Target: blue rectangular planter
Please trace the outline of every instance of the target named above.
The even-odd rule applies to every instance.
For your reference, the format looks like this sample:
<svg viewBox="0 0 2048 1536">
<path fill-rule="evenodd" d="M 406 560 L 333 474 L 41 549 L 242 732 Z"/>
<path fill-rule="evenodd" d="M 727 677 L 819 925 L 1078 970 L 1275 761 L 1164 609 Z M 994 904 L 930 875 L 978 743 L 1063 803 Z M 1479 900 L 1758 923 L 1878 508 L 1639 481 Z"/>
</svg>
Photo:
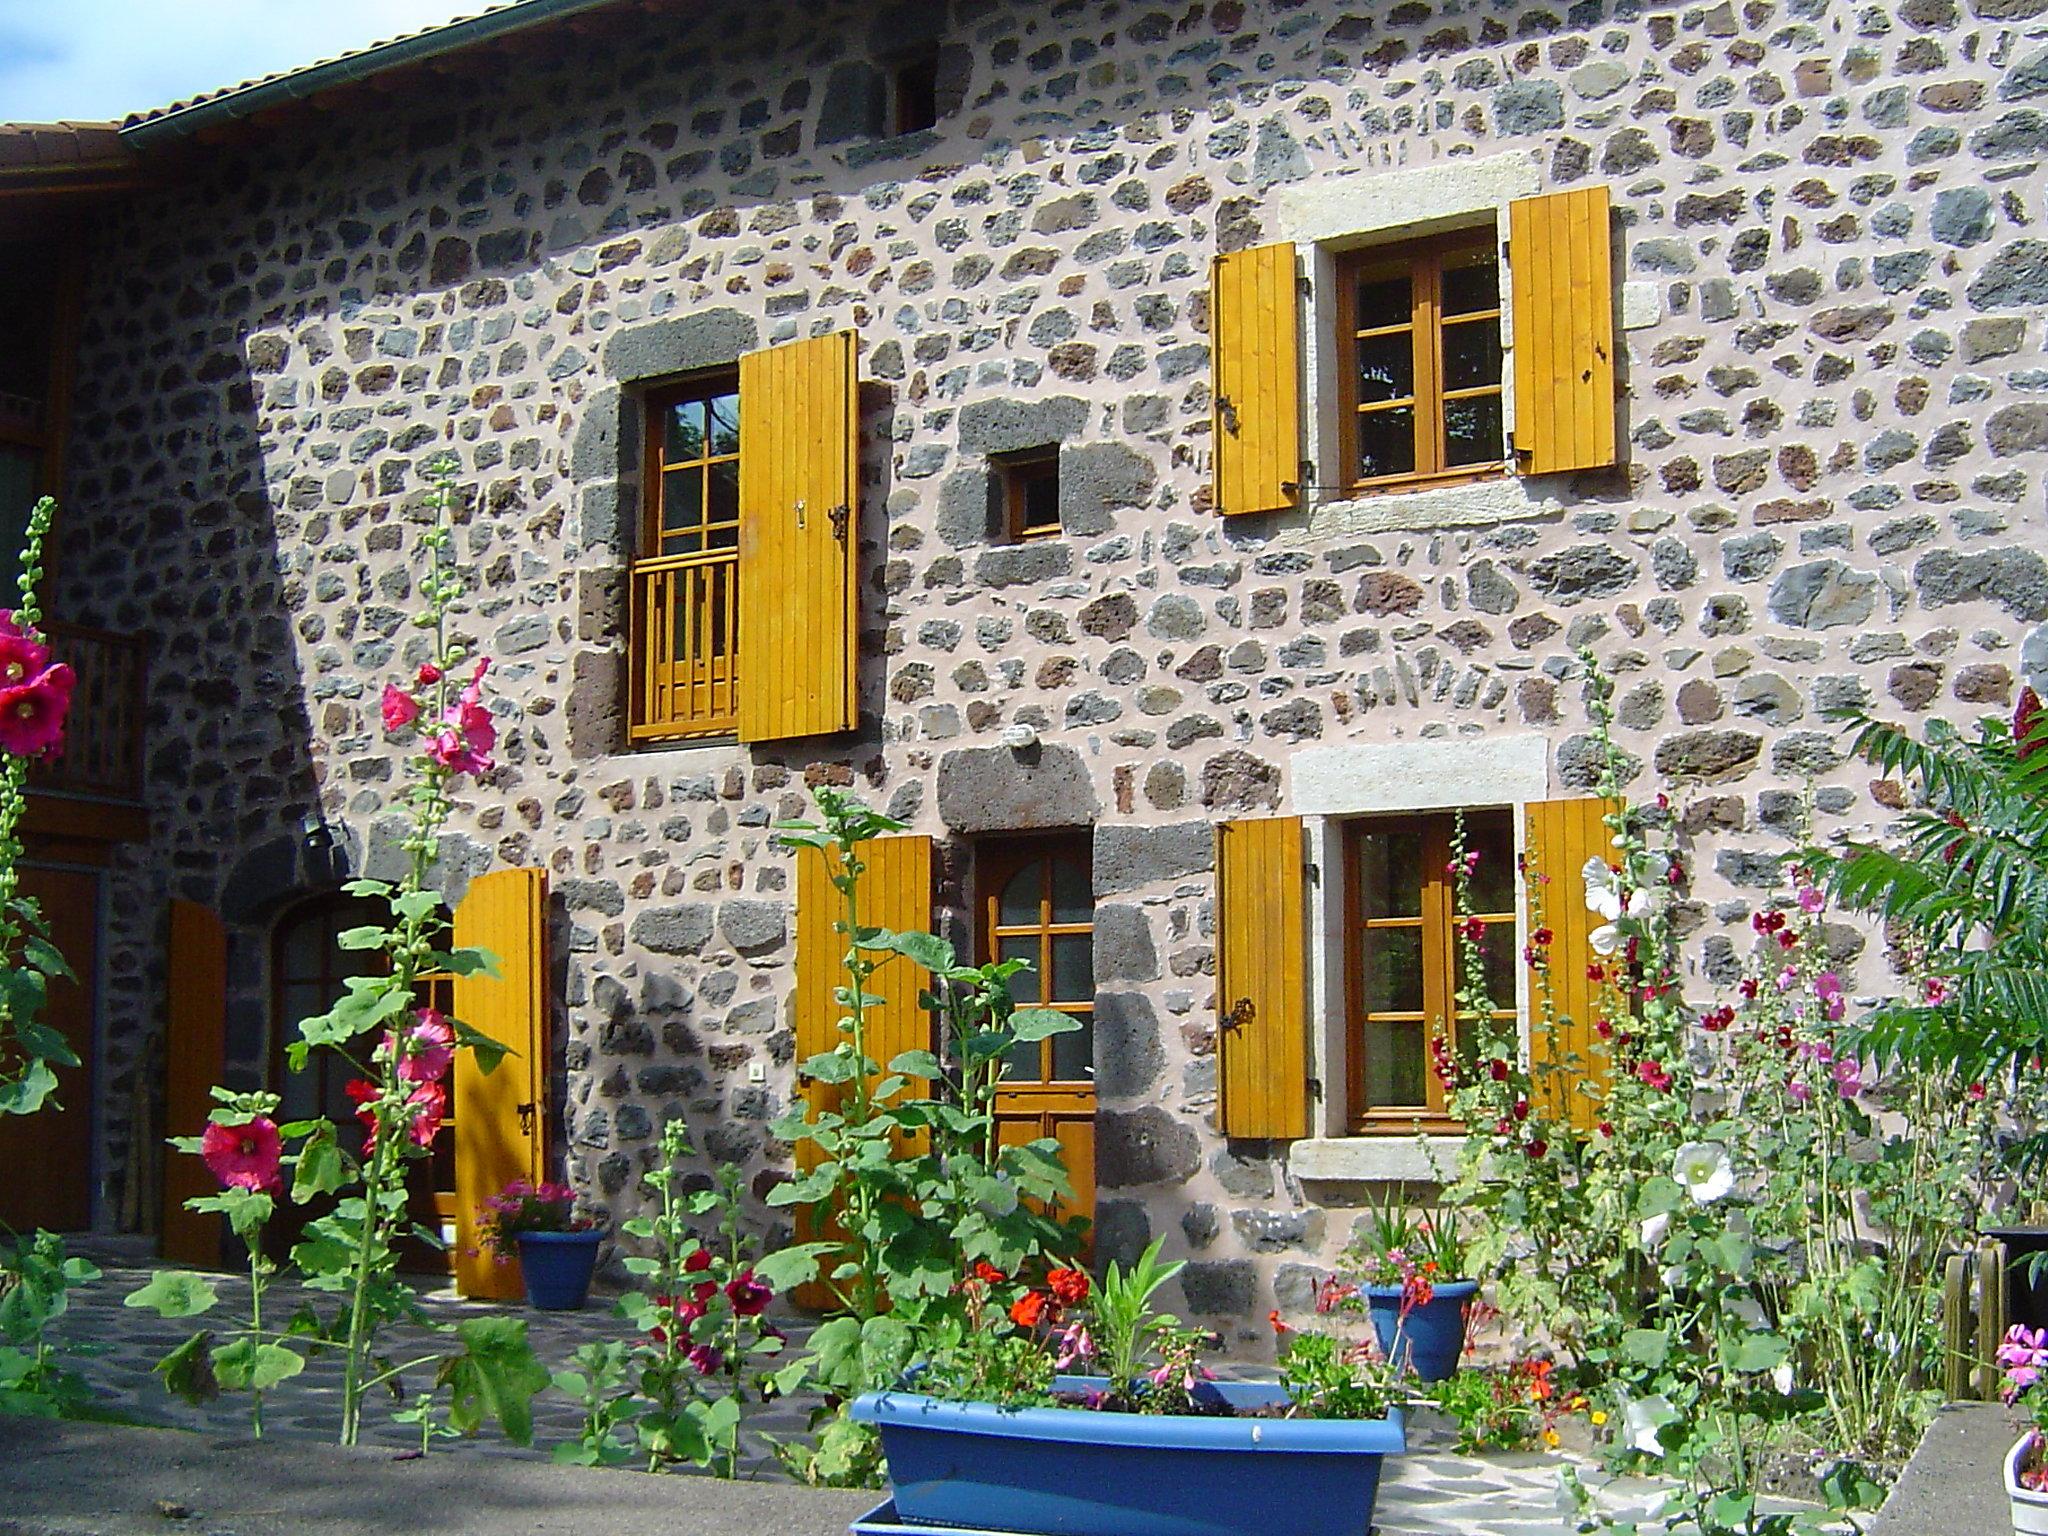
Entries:
<svg viewBox="0 0 2048 1536">
<path fill-rule="evenodd" d="M 1286 1536 L 1369 1536 L 1383 1456 L 1405 1451 L 1404 1425 L 1398 1410 L 1378 1421 L 1154 1416 L 1070 1408 L 1004 1408 L 984 1403 L 947 1402 L 906 1390 L 864 1394 L 851 1405 L 852 1417 L 878 1425 L 887 1459 L 896 1521 L 918 1530 L 1027 1533 L 1031 1536 L 1271 1536 L 1283 1511 Z M 1278 1383 L 1214 1382 L 1197 1389 L 1237 1407 L 1257 1408 L 1286 1402 Z M 1101 1378 L 1061 1377 L 1055 1388 L 1075 1392 L 1102 1389 Z"/>
</svg>

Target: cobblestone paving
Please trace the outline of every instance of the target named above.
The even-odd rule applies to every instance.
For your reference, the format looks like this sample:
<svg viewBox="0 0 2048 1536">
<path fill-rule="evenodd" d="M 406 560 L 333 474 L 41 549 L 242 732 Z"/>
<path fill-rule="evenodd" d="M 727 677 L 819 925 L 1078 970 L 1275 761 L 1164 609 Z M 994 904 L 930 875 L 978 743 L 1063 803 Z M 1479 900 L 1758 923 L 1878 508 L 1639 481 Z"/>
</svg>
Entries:
<svg viewBox="0 0 2048 1536">
<path fill-rule="evenodd" d="M 1424 1425 L 1411 1431 L 1411 1454 L 1389 1461 L 1377 1511 L 1380 1536 L 1566 1536 L 1555 1500 L 1560 1457 L 1532 1454 L 1473 1457 L 1450 1454 L 1445 1440 Z M 108 1267 L 102 1280 L 77 1292 L 59 1335 L 89 1351 L 75 1363 L 109 1403 L 146 1420 L 224 1436 L 247 1434 L 248 1399 L 234 1395 L 197 1408 L 169 1397 L 151 1371 L 156 1362 L 199 1323 L 166 1320 L 121 1302 L 148 1279 L 146 1269 Z M 267 1396 L 266 1429 L 272 1437 L 322 1442 L 332 1439 L 339 1418 L 339 1364 L 330 1358 L 313 1361 L 304 1373 Z M 588 1309 L 577 1313 L 525 1312 L 536 1351 L 551 1368 L 560 1367 L 581 1344 L 621 1335 L 606 1298 L 594 1296 Z M 488 1432 L 472 1441 L 436 1443 L 433 1455 L 539 1457 L 577 1432 L 578 1412 L 568 1399 L 550 1391 L 535 1399 L 535 1449 L 521 1449 Z M 372 1407 L 366 1415 L 365 1438 L 397 1449 L 417 1447 L 418 1429 L 391 1422 L 384 1407 Z M 770 1406 L 750 1421 L 755 1431 L 791 1437 L 804 1429 L 805 1406 L 795 1402 Z M 442 1291 L 425 1296 L 426 1311 L 441 1324 L 498 1309 Z M 392 1328 L 385 1337 L 393 1360 L 406 1360 L 436 1347 L 431 1335 L 417 1328 Z M 221 1304 L 213 1315 L 224 1322 L 246 1313 L 246 1280 L 220 1276 Z M 297 1305 L 302 1294 L 280 1285 L 266 1293 L 266 1314 L 283 1317 Z M 1628 1481 L 1607 1490 L 1616 1507 L 1641 1506 L 1651 1486 Z M 765 1449 L 756 1440 L 756 1475 L 775 1476 Z"/>
</svg>

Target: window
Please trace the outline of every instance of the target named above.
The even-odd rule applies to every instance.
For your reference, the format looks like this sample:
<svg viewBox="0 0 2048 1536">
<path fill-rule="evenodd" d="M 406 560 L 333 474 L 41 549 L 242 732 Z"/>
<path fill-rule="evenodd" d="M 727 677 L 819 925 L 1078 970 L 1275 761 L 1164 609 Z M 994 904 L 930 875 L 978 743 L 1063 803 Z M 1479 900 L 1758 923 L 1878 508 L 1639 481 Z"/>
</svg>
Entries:
<svg viewBox="0 0 2048 1536">
<path fill-rule="evenodd" d="M 1021 959 L 1029 967 L 1011 978 L 1012 996 L 1020 1006 L 1041 1006 L 1074 1016 L 1084 1028 L 1018 1046 L 1010 1062 L 1004 1089 L 1037 1084 L 1093 1084 L 1093 884 L 1087 844 L 1077 839 L 1019 841 L 983 855 L 979 884 L 982 891 L 984 952 L 994 959 Z"/>
<path fill-rule="evenodd" d="M 896 136 L 934 128 L 938 119 L 938 51 L 934 46 L 899 62 L 891 69 L 889 97 L 889 131 Z"/>
<path fill-rule="evenodd" d="M 1353 491 L 1399 482 L 1471 477 L 1499 469 L 1504 459 L 1500 277 L 1498 252 L 1491 228 L 1484 232 L 1352 253 L 1340 259 L 1338 341 L 1343 394 L 1340 425 L 1343 477 Z"/>
<path fill-rule="evenodd" d="M 1058 448 L 1052 447 L 998 456 L 994 461 L 1001 475 L 1006 535 L 1011 541 L 1058 535 L 1061 530 L 1059 510 Z"/>
<path fill-rule="evenodd" d="M 634 732 L 636 739 L 730 734 L 737 723 L 740 396 L 735 375 L 723 373 L 651 395 L 648 400 L 642 556 L 632 568 L 637 635 L 644 637 Z"/>
<path fill-rule="evenodd" d="M 1461 977 L 1454 888 L 1449 870 L 1457 818 L 1453 813 L 1356 820 L 1346 828 L 1347 1055 L 1351 1130 L 1410 1134 L 1419 1119 L 1433 1129 L 1451 1129 L 1441 1083 L 1431 1069 L 1430 1036 L 1447 1027 L 1453 1049 L 1469 1052 L 1473 1015 L 1455 1008 Z M 1470 811 L 1463 815 L 1465 848 L 1478 856 L 1469 888 L 1474 917 L 1481 924 L 1487 992 L 1497 1020 L 1514 1020 L 1520 955 L 1512 816 L 1507 810 Z"/>
</svg>

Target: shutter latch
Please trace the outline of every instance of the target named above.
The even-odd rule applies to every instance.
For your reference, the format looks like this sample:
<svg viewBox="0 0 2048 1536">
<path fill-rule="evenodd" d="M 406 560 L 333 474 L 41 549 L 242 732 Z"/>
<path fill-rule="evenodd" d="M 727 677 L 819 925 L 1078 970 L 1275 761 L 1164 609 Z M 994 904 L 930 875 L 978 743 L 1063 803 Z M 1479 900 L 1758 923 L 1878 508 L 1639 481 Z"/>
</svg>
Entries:
<svg viewBox="0 0 2048 1536">
<path fill-rule="evenodd" d="M 1221 1027 L 1226 1031 L 1235 1031 L 1252 1022 L 1256 1015 L 1256 1006 L 1248 996 L 1238 1000 L 1222 1018 Z"/>
</svg>

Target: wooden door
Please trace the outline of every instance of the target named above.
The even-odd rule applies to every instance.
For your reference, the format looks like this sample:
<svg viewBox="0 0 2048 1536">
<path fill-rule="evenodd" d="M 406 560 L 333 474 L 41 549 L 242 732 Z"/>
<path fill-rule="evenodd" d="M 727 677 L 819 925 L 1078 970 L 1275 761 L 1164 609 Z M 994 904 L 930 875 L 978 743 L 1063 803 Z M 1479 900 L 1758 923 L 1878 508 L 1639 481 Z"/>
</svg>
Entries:
<svg viewBox="0 0 2048 1536">
<path fill-rule="evenodd" d="M 94 1047 L 98 961 L 100 877 L 96 871 L 25 864 L 20 871 L 19 892 L 38 901 L 54 942 L 79 980 L 75 983 L 56 980 L 51 986 L 43 1021 L 60 1031 L 81 1061 L 78 1067 L 57 1069 L 58 1088 L 51 1101 L 32 1117 L 0 1117 L 0 1194 L 0 1222 L 15 1230 L 79 1231 L 91 1228 L 92 1207 Z"/>
<path fill-rule="evenodd" d="M 209 1089 L 223 1081 L 227 974 L 225 930 L 217 913 L 198 903 L 174 899 L 169 916 L 168 967 L 169 982 L 164 1049 L 165 1101 L 163 1134 L 167 1137 L 202 1136 L 213 1106 Z M 214 1194 L 219 1186 L 199 1157 L 163 1146 L 161 1257 L 181 1266 L 213 1269 L 222 1265 L 222 1218 L 187 1210 L 185 1200 Z"/>
<path fill-rule="evenodd" d="M 1021 839 L 984 850 L 978 860 L 980 950 L 985 959 L 1021 959 L 1029 967 L 1012 977 L 1012 994 L 1020 1006 L 1044 1006 L 1074 1017 L 1083 1028 L 1017 1048 L 997 1097 L 998 1140 L 1009 1146 L 1048 1136 L 1059 1142 L 1074 1197 L 1055 1214 L 1093 1219 L 1095 1090 L 1092 860 L 1086 837 Z"/>
</svg>

